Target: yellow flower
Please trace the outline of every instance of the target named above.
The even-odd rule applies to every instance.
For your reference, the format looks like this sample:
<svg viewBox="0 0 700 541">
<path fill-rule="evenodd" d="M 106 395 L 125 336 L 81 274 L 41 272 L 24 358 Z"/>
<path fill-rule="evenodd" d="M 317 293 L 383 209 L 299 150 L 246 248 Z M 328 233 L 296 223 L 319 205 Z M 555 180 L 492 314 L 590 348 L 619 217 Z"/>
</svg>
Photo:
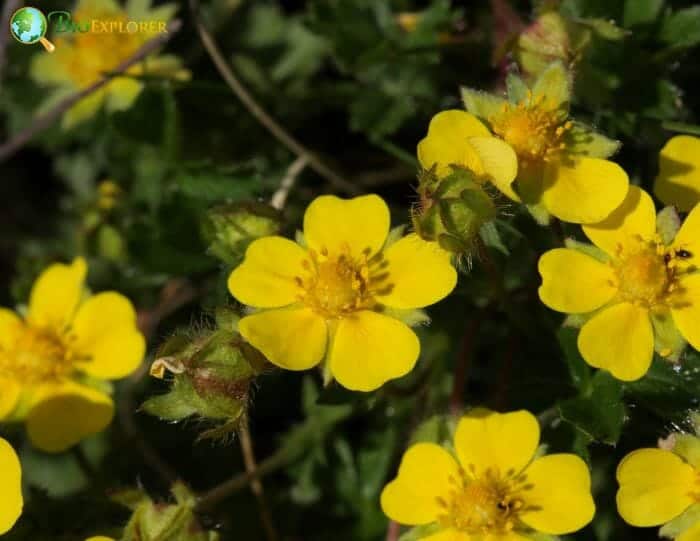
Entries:
<svg viewBox="0 0 700 541">
<path fill-rule="evenodd" d="M 540 223 L 547 223 L 551 214 L 564 221 L 576 223 L 594 223 L 603 220 L 622 203 L 628 188 L 628 178 L 624 170 L 614 163 L 605 159 L 617 149 L 618 144 L 604 137 L 582 124 L 569 119 L 570 82 L 568 73 L 560 62 L 555 62 L 544 71 L 530 90 L 514 75 L 509 76 L 509 100 L 470 89 L 463 89 L 463 97 L 468 110 L 489 124 L 492 133 L 510 145 L 517 155 L 518 171 L 513 194 L 504 191 L 512 200 L 524 202 Z"/>
<path fill-rule="evenodd" d="M 491 183 L 507 196 L 513 199 L 518 198 L 511 185 L 517 175 L 517 158 L 513 150 L 508 144 L 493 136 L 485 125 L 472 114 L 459 110 L 449 110 L 438 113 L 431 119 L 427 136 L 419 142 L 417 149 L 418 160 L 424 170 L 434 169 L 439 179 L 450 175 L 453 166 L 463 167 L 473 173 L 478 181 Z"/>
<path fill-rule="evenodd" d="M 626 381 L 636 380 L 646 373 L 652 360 L 654 350 L 667 357 L 679 352 L 687 341 L 696 349 L 700 349 L 700 274 L 697 269 L 700 253 L 700 205 L 692 211 L 674 238 L 665 243 L 656 231 L 656 214 L 652 198 L 641 189 L 631 186 L 624 202 L 609 218 L 599 224 L 583 227 L 584 232 L 601 252 L 592 247 L 585 247 L 580 250 L 565 248 L 550 250 L 540 258 L 539 269 L 543 282 L 539 290 L 540 299 L 549 307 L 560 312 L 590 316 L 581 329 L 578 339 L 578 347 L 583 357 L 591 366 L 608 370 L 618 379 Z"/>
<path fill-rule="evenodd" d="M 21 514 L 23 506 L 23 500 L 21 488 L 21 469 L 19 460 L 13 449 L 8 442 L 0 437 L 0 481 L 0 524 L 0 536 L 11 529 Z"/>
<path fill-rule="evenodd" d="M 683 212 L 689 212 L 700 200 L 700 138 L 684 135 L 671 138 L 660 152 L 659 167 L 659 173 L 655 181 L 654 190 L 655 195 L 666 205 L 673 205 Z"/>
<path fill-rule="evenodd" d="M 430 533 L 420 538 L 431 541 L 526 541 L 533 531 L 556 535 L 569 533 L 579 530 L 591 521 L 596 510 L 590 491 L 590 476 L 586 464 L 574 454 L 554 454 L 540 457 L 536 456 L 540 435 L 538 422 L 532 414 L 524 410 L 503 414 L 478 408 L 460 419 L 454 438 L 454 454 L 433 443 L 418 443 L 409 448 L 403 456 L 397 477 L 383 489 L 380 505 L 387 516 L 403 525 L 427 525 Z"/>
<path fill-rule="evenodd" d="M 115 541 L 114 539 L 109 537 L 103 536 L 94 536 L 84 540 L 87 541 Z"/>
<path fill-rule="evenodd" d="M 620 486 L 616 497 L 618 512 L 626 522 L 633 526 L 642 527 L 651 527 L 666 524 L 660 533 L 665 537 L 672 537 L 677 541 L 697 541 L 700 537 L 700 462 L 697 455 L 682 455 L 672 450 L 652 448 L 647 448 L 634 451 L 626 456 L 620 463 L 617 470 L 617 479 Z M 698 440 L 694 436 L 683 435 L 683 437 Z"/>
<path fill-rule="evenodd" d="M 384 201 L 375 194 L 346 200 L 331 196 L 319 196 L 307 208 L 304 218 L 304 247 L 278 236 L 262 237 L 248 247 L 243 263 L 231 273 L 228 284 L 231 294 L 244 304 L 263 310 L 243 318 L 239 324 L 239 331 L 244 338 L 263 353 L 272 363 L 289 370 L 307 370 L 325 359 L 330 373 L 346 388 L 365 391 L 376 389 L 386 381 L 404 375 L 413 368 L 419 353 L 419 339 L 408 326 L 390 315 L 398 310 L 408 311 L 435 303 L 450 293 L 456 283 L 456 272 L 450 263 L 450 255 L 436 245 L 411 234 L 385 247 L 390 225 L 389 210 Z"/>
<path fill-rule="evenodd" d="M 134 371 L 142 360 L 145 350 L 145 339 L 137 329 L 135 312 L 128 299 L 115 292 L 105 292 L 90 296 L 83 290 L 87 263 L 78 257 L 71 265 L 53 264 L 40 275 L 32 289 L 26 317 L 22 319 L 10 310 L 0 308 L 0 421 L 26 421 L 28 434 L 34 445 L 47 452 L 61 452 L 89 435 L 99 432 L 112 421 L 114 407 L 102 381 L 122 378 Z"/>
<path fill-rule="evenodd" d="M 42 52 L 33 57 L 30 69 L 31 78 L 37 83 L 57 88 L 49 102 L 53 102 L 93 83 L 135 54 L 142 45 L 154 36 L 154 32 L 94 32 L 91 25 L 90 31 L 66 32 L 54 38 L 55 52 L 51 54 Z M 63 126 L 67 128 L 93 117 L 104 104 L 109 111 L 125 110 L 130 107 L 144 87 L 143 83 L 133 77 L 146 76 L 161 76 L 188 79 L 188 72 L 183 70 L 179 59 L 171 55 L 151 55 L 145 60 L 126 71 L 125 76 L 117 77 L 99 90 L 78 102 L 63 116 Z M 72 22 L 87 24 L 95 21 L 120 23 L 124 25 L 129 21 L 151 21 L 164 23 L 171 19 L 177 8 L 171 4 L 166 4 L 150 10 L 150 2 L 128 2 L 125 10 L 114 0 L 79 0 L 72 14 Z"/>
</svg>

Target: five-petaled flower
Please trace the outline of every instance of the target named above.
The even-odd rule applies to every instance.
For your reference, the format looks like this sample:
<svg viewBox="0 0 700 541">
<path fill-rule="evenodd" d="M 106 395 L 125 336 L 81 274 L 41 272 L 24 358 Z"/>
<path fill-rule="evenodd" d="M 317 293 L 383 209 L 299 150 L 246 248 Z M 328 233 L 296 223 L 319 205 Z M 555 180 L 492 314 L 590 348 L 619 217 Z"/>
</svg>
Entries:
<svg viewBox="0 0 700 541">
<path fill-rule="evenodd" d="M 584 232 L 596 247 L 559 248 L 548 251 L 539 259 L 539 271 L 543 280 L 539 293 L 541 300 L 552 309 L 569 314 L 582 314 L 586 320 L 578 336 L 578 347 L 583 357 L 591 366 L 608 370 L 618 379 L 628 381 L 639 379 L 648 371 L 655 349 L 660 355 L 676 360 L 686 341 L 700 350 L 700 273 L 697 266 L 700 259 L 700 206 L 695 207 L 673 239 L 664 240 L 657 230 L 655 209 L 651 197 L 641 189 L 632 186 L 623 204 L 606 221 L 583 227 Z"/>
<path fill-rule="evenodd" d="M 105 390 L 109 385 L 104 381 L 125 377 L 137 368 L 145 353 L 145 339 L 136 326 L 136 314 L 129 300 L 115 292 L 103 292 L 90 297 L 85 290 L 86 262 L 78 257 L 71 265 L 53 264 L 40 275 L 32 289 L 26 317 L 22 319 L 12 311 L 0 308 L 0 422 L 26 421 L 28 434 L 35 446 L 47 452 L 58 452 L 103 429 L 110 423 L 114 412 L 113 402 Z"/>
<path fill-rule="evenodd" d="M 622 203 L 628 188 L 628 176 L 621 167 L 605 158 L 614 153 L 619 145 L 597 133 L 585 125 L 569 119 L 570 82 L 568 72 L 560 62 L 556 62 L 543 72 L 530 91 L 521 80 L 512 74 L 508 78 L 508 99 L 465 88 L 462 92 L 467 110 L 488 124 L 494 134 L 510 145 L 517 155 L 518 167 L 517 177 L 511 190 L 500 189 L 516 201 L 522 201 L 540 223 L 547 223 L 551 215 L 568 222 L 577 223 L 594 223 L 603 220 Z M 497 162 L 496 147 L 488 155 L 482 149 L 482 160 Z"/>
<path fill-rule="evenodd" d="M 264 237 L 251 243 L 241 265 L 231 273 L 228 284 L 231 294 L 244 304 L 263 310 L 243 318 L 238 325 L 241 335 L 275 364 L 289 370 L 309 369 L 326 359 L 328 372 L 346 388 L 365 391 L 376 389 L 388 380 L 402 376 L 412 369 L 419 355 L 419 340 L 413 331 L 403 322 L 393 317 L 397 312 L 418 309 L 437 302 L 451 292 L 456 283 L 456 272 L 450 262 L 450 255 L 434 243 L 424 241 L 413 233 L 386 246 L 390 223 L 389 209 L 384 201 L 375 194 L 346 200 L 333 196 L 320 196 L 311 203 L 305 213 L 303 230 L 305 247 L 278 236 Z"/>
<path fill-rule="evenodd" d="M 426 527 L 421 538 L 431 541 L 473 541 L 485 539 L 492 541 L 526 541 L 535 532 L 557 535 L 574 532 L 582 528 L 592 520 L 595 508 L 590 489 L 590 474 L 584 461 L 572 454 L 555 454 L 537 457 L 540 435 L 539 423 L 532 414 L 524 410 L 502 414 L 476 408 L 459 421 L 454 438 L 454 455 L 435 443 L 417 443 L 410 447 L 403 456 L 397 477 L 385 487 L 381 496 L 381 506 L 386 515 L 401 524 Z"/>
<path fill-rule="evenodd" d="M 700 200 L 700 138 L 687 135 L 679 135 L 669 140 L 660 152 L 659 161 L 659 172 L 654 185 L 654 194 L 666 205 L 672 205 L 684 212 L 690 211 Z"/>
<path fill-rule="evenodd" d="M 678 541 L 697 541 L 700 537 L 700 440 L 691 434 L 679 434 L 670 436 L 671 448 L 649 448 L 639 449 L 627 455 L 620 463 L 617 470 L 617 479 L 620 486 L 616 499 L 619 514 L 628 524 L 639 527 L 650 527 L 664 525 L 660 532 L 663 537 L 671 537 Z"/>
<path fill-rule="evenodd" d="M 10 530 L 20 516 L 23 506 L 23 498 L 21 488 L 21 469 L 19 460 L 15 452 L 9 443 L 0 437 L 0 536 Z"/>
<path fill-rule="evenodd" d="M 66 33 L 54 39 L 56 50 L 51 54 L 39 53 L 33 58 L 30 69 L 31 78 L 40 84 L 56 88 L 46 104 L 52 103 L 97 81 L 135 54 L 143 44 L 154 36 L 154 31 L 120 32 L 96 32 L 91 30 Z M 63 116 L 63 127 L 68 128 L 94 116 L 104 104 L 109 111 L 121 111 L 129 108 L 144 88 L 144 83 L 137 78 L 141 76 L 187 79 L 189 75 L 178 58 L 172 55 L 154 55 L 128 69 L 124 75 L 116 77 L 104 86 L 78 102 Z M 167 4 L 151 9 L 150 2 L 128 2 L 125 10 L 114 0 L 79 0 L 72 14 L 72 19 L 78 23 L 89 24 L 105 21 L 115 26 L 124 26 L 130 21 L 167 22 L 174 14 L 177 8 L 172 4 Z"/>
</svg>

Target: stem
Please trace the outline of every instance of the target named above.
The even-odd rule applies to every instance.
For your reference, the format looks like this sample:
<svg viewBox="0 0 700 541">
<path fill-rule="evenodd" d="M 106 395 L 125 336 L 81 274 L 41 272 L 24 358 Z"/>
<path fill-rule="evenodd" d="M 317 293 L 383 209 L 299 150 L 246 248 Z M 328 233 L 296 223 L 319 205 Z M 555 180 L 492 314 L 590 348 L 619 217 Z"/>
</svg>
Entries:
<svg viewBox="0 0 700 541">
<path fill-rule="evenodd" d="M 231 495 L 248 486 L 253 480 L 261 478 L 285 466 L 289 461 L 288 453 L 286 449 L 282 448 L 266 459 L 258 464 L 258 467 L 254 471 L 238 474 L 203 494 L 200 498 L 195 508 L 197 512 L 208 510 Z"/>
<path fill-rule="evenodd" d="M 190 0 L 190 6 L 195 26 L 200 37 L 201 41 L 221 76 L 249 112 L 262 125 L 279 141 L 298 157 L 306 159 L 310 167 L 338 189 L 351 194 L 359 193 L 358 188 L 333 170 L 282 127 L 255 99 L 249 92 L 235 74 L 223 56 L 212 36 L 202 23 L 198 14 L 199 0 Z"/>
<path fill-rule="evenodd" d="M 63 99 L 47 112 L 35 118 L 33 122 L 7 142 L 0 147 L 0 162 L 4 161 L 28 143 L 34 136 L 47 129 L 64 113 L 78 102 L 101 88 L 117 76 L 125 72 L 134 65 L 140 62 L 171 39 L 180 29 L 183 23 L 179 20 L 173 20 L 166 27 L 167 31 L 146 42 L 134 55 L 122 62 L 111 72 L 103 75 L 102 77 L 85 88 Z"/>
<path fill-rule="evenodd" d="M 387 531 L 386 541 L 398 541 L 400 532 L 400 525 L 396 522 L 390 519 Z"/>
<path fill-rule="evenodd" d="M 268 541 L 277 541 L 279 537 L 274 527 L 271 514 L 267 505 L 261 480 L 259 478 L 251 479 L 250 486 L 251 490 L 256 498 L 261 521 Z M 239 430 L 240 444 L 243 455 L 246 471 L 248 474 L 253 475 L 258 468 L 254 453 L 252 438 L 250 434 L 248 418 L 247 414 L 243 414 L 241 421 Z"/>
<path fill-rule="evenodd" d="M 308 159 L 302 156 L 296 159 L 289 167 L 284 177 L 281 182 L 279 187 L 272 196 L 270 200 L 270 205 L 278 210 L 282 210 L 286 203 L 287 198 L 296 181 L 297 177 L 301 173 L 308 163 Z"/>
</svg>

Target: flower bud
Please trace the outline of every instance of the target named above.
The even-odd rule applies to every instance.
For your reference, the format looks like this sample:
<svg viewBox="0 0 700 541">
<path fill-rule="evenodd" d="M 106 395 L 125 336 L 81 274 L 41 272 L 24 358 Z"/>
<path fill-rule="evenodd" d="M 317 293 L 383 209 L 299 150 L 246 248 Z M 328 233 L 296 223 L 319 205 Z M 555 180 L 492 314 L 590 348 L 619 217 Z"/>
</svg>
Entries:
<svg viewBox="0 0 700 541">
<path fill-rule="evenodd" d="M 234 203 L 219 205 L 209 210 L 202 224 L 202 231 L 205 238 L 209 243 L 209 249 L 210 253 L 230 265 L 238 264 L 243 258 L 246 249 L 253 240 L 261 237 L 274 235 L 280 232 L 281 224 L 281 217 L 280 212 L 265 204 L 252 202 Z"/>
<path fill-rule="evenodd" d="M 217 328 L 204 330 L 193 336 L 187 334 L 175 335 L 162 346 L 151 368 L 151 375 L 162 379 L 168 371 L 173 375 L 171 387 L 168 393 L 151 398 L 143 404 L 143 409 L 150 414 L 171 421 L 179 421 L 193 416 L 213 423 L 216 427 L 201 433 L 201 438 L 223 437 L 234 431 L 242 414 L 247 407 L 251 385 L 255 377 L 264 370 L 265 362 L 261 355 L 244 341 L 231 327 L 235 326 L 236 318 L 228 311 L 223 311 L 217 315 Z"/>
<path fill-rule="evenodd" d="M 425 240 L 437 241 L 442 248 L 458 255 L 470 255 L 482 226 L 496 217 L 497 208 L 492 197 L 467 169 L 454 167 L 451 174 L 441 179 L 436 176 L 433 170 L 423 171 L 419 178 L 418 193 L 421 201 L 412 213 L 413 225 L 417 233 Z"/>
<path fill-rule="evenodd" d="M 156 503 L 145 493 L 139 490 L 130 490 L 117 493 L 112 497 L 115 501 L 130 508 L 133 512 L 121 539 L 128 540 L 146 540 L 167 539 L 173 541 L 218 541 L 219 537 L 218 533 L 204 529 L 200 523 L 195 512 L 196 498 L 183 483 L 178 482 L 174 484 L 171 490 L 174 499 L 172 503 Z"/>
</svg>

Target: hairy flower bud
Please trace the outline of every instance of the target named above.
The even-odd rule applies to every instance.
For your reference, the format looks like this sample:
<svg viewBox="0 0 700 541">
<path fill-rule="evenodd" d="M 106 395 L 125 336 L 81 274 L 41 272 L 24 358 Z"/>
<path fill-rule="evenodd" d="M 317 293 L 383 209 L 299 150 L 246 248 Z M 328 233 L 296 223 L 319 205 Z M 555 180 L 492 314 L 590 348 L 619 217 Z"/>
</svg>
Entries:
<svg viewBox="0 0 700 541">
<path fill-rule="evenodd" d="M 483 184 L 477 181 L 472 173 L 467 169 L 454 167 L 451 174 L 441 179 L 436 176 L 433 170 L 423 171 L 419 178 L 418 194 L 420 199 L 418 205 L 413 209 L 412 216 L 413 225 L 417 233 L 425 240 L 437 241 L 442 248 L 459 255 L 470 255 L 482 226 L 496 217 L 497 208 L 492 197 L 486 190 Z"/>
<path fill-rule="evenodd" d="M 265 204 L 252 202 L 219 205 L 211 209 L 207 214 L 202 225 L 203 235 L 209 243 L 209 249 L 210 253 L 228 264 L 234 265 L 239 263 L 243 258 L 247 246 L 254 240 L 261 237 L 274 235 L 279 233 L 281 225 L 281 217 L 280 212 Z"/>
<path fill-rule="evenodd" d="M 118 492 L 112 497 L 115 501 L 130 508 L 133 512 L 121 538 L 124 541 L 145 541 L 161 539 L 167 539 L 171 541 L 218 541 L 219 537 L 218 533 L 204 529 L 200 523 L 195 512 L 196 498 L 183 483 L 178 482 L 174 484 L 171 490 L 174 499 L 172 503 L 154 502 L 145 492 L 138 490 L 131 490 Z"/>
<path fill-rule="evenodd" d="M 229 311 L 222 311 L 217 316 L 217 328 L 201 331 L 195 335 L 183 334 L 174 336 L 164 344 L 151 368 L 151 375 L 162 379 L 167 371 L 174 375 L 169 393 L 151 398 L 144 403 L 143 409 L 152 415 L 171 421 L 179 421 L 193 416 L 212 422 L 217 426 L 202 433 L 203 438 L 225 436 L 236 429 L 240 418 L 248 404 L 250 388 L 255 377 L 264 369 L 265 361 L 260 354 L 245 342 L 235 330 L 237 318 Z"/>
</svg>

